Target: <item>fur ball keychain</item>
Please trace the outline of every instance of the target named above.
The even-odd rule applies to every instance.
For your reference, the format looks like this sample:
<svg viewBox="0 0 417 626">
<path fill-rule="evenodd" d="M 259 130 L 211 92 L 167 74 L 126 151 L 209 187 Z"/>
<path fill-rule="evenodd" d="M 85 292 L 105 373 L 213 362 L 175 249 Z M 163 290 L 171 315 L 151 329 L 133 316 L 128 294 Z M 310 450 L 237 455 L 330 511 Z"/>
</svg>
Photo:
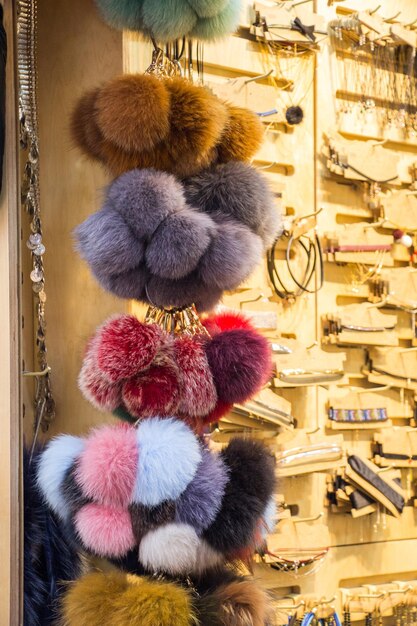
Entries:
<svg viewBox="0 0 417 626">
<path fill-rule="evenodd" d="M 191 581 L 192 587 L 176 582 L 126 574 L 117 570 L 104 573 L 97 571 L 86 574 L 71 584 L 61 603 L 60 612 L 62 626 L 102 626 L 103 622 L 117 626 L 211 626 L 266 626 L 274 613 L 267 593 L 249 576 L 239 576 L 229 570 L 217 569 L 203 578 Z"/>
<path fill-rule="evenodd" d="M 161 416 L 176 414 L 199 430 L 204 423 L 215 421 L 228 411 L 233 403 L 243 403 L 263 387 L 270 378 L 272 370 L 270 347 L 267 340 L 255 330 L 247 319 L 239 314 L 209 316 L 204 323 L 212 337 L 198 335 L 193 338 L 171 336 L 157 325 L 143 323 L 133 316 L 123 315 L 112 317 L 99 328 L 89 342 L 79 377 L 79 385 L 85 397 L 100 410 L 113 411 L 132 421 L 157 414 Z"/>
<path fill-rule="evenodd" d="M 88 218 L 76 231 L 79 251 L 89 264 L 94 275 L 104 288 L 121 297 L 140 300 L 158 306 L 185 306 L 194 302 L 201 311 L 214 305 L 223 291 L 236 289 L 252 272 L 261 259 L 263 248 L 261 237 L 243 223 L 220 211 L 209 216 L 186 203 L 181 183 L 169 174 L 146 169 L 127 172 L 109 186 L 106 199 L 102 209 Z M 240 202 L 237 196 L 233 206 Z"/>
<path fill-rule="evenodd" d="M 147 571 L 178 575 L 197 574 L 230 560 L 247 556 L 260 544 L 259 529 L 264 524 L 274 489 L 274 460 L 264 446 L 254 441 L 234 440 L 218 454 L 208 452 L 184 423 L 174 419 L 152 418 L 141 423 L 137 428 L 123 424 L 98 428 L 85 439 L 62 435 L 49 443 L 39 462 L 38 484 L 48 504 L 73 531 L 75 539 L 86 552 L 122 562 L 132 553 L 136 554 L 136 562 Z"/>
<path fill-rule="evenodd" d="M 146 35 L 152 35 L 156 40 L 167 43 L 185 37 L 199 39 L 205 41 L 217 40 L 233 33 L 237 28 L 242 7 L 242 0 L 171 0 L 167 2 L 163 0 L 96 0 L 97 5 L 104 19 L 112 26 L 118 29 L 126 29 L 140 32 Z"/>
<path fill-rule="evenodd" d="M 236 160 L 249 161 L 260 148 L 263 137 L 263 127 L 257 115 L 249 110 L 227 104 L 221 101 L 205 87 L 194 85 L 185 79 L 178 77 L 162 81 L 152 75 L 133 74 L 120 76 L 86 93 L 78 102 L 72 114 L 71 129 L 74 141 L 88 157 L 100 161 L 115 177 L 134 168 L 152 168 L 169 172 L 182 177 L 194 175 L 212 163 Z"/>
</svg>

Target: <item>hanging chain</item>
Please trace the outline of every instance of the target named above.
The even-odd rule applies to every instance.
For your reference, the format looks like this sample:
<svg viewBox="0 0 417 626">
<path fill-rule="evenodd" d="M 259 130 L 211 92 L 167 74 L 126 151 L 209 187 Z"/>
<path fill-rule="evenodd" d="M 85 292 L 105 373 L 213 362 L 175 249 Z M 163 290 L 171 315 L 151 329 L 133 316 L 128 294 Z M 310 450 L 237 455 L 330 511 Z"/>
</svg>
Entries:
<svg viewBox="0 0 417 626">
<path fill-rule="evenodd" d="M 37 0 L 19 0 L 17 7 L 18 14 L 17 25 L 17 38 L 19 94 L 20 145 L 25 157 L 21 186 L 21 202 L 30 219 L 31 232 L 27 244 L 32 256 L 32 269 L 30 276 L 35 301 L 37 361 L 39 372 L 35 394 L 35 438 L 40 428 L 45 432 L 55 416 L 55 404 L 51 390 L 50 370 L 47 358 L 45 308 L 46 299 L 43 257 L 46 248 L 42 240 L 42 227 L 40 207 L 39 146 L 37 108 Z"/>
</svg>

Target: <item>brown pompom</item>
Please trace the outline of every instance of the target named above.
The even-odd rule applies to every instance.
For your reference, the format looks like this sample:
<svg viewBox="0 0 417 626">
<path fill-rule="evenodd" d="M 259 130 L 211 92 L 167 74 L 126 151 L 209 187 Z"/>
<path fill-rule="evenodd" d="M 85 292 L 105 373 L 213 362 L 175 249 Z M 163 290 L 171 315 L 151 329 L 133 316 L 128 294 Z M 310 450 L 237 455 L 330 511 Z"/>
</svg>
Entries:
<svg viewBox="0 0 417 626">
<path fill-rule="evenodd" d="M 76 144 L 90 157 L 103 161 L 103 154 L 102 149 L 104 139 L 97 125 L 95 118 L 95 104 L 100 88 L 96 88 L 87 92 L 81 97 L 72 113 L 71 120 L 71 134 Z"/>
<path fill-rule="evenodd" d="M 174 172 L 181 175 L 187 176 L 209 165 L 213 158 L 214 154 L 213 150 L 221 138 L 227 119 L 227 110 L 225 105 L 213 94 L 206 88 L 194 85 L 185 79 L 181 78 L 175 78 L 167 83 L 171 96 L 170 136 L 167 146 Z"/>
<path fill-rule="evenodd" d="M 104 137 L 122 150 L 128 152 L 150 150 L 158 143 L 166 138 L 169 131 L 170 97 L 164 82 L 151 75 L 142 75 L 136 74 L 117 77 L 104 85 L 100 90 L 96 99 L 96 115 L 97 123 Z"/>
<path fill-rule="evenodd" d="M 222 163 L 234 160 L 239 161 L 249 161 L 261 147 L 264 131 L 262 123 L 257 115 L 248 109 L 232 105 L 227 105 L 229 117 L 220 141 L 217 147 L 218 155 L 218 161 Z"/>
<path fill-rule="evenodd" d="M 214 591 L 213 596 L 218 602 L 220 611 L 219 616 L 219 621 L 222 626 L 264 626 L 269 613 L 268 595 L 253 581 L 249 580 L 237 580 L 221 586 Z"/>
</svg>

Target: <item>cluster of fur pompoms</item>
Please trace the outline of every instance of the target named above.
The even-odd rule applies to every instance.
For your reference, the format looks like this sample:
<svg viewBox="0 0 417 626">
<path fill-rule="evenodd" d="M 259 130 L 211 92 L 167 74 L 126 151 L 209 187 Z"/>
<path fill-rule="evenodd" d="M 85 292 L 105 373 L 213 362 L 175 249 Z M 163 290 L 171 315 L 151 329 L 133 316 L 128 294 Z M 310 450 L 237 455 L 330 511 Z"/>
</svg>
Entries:
<svg viewBox="0 0 417 626">
<path fill-rule="evenodd" d="M 262 145 L 263 127 L 256 114 L 246 109 L 223 103 L 205 87 L 197 86 L 182 78 L 178 78 L 162 81 L 154 76 L 137 74 L 118 77 L 84 95 L 79 101 L 72 115 L 72 134 L 76 143 L 88 156 L 101 162 L 115 176 L 136 168 L 152 168 L 172 173 L 181 177 L 192 176 L 212 164 L 233 161 L 249 161 Z"/>
<path fill-rule="evenodd" d="M 234 439 L 218 454 L 210 453 L 183 422 L 170 418 L 153 418 L 142 422 L 137 428 L 126 424 L 97 428 L 86 438 L 62 435 L 51 441 L 41 457 L 38 468 L 38 484 L 48 504 L 73 532 L 75 542 L 90 553 L 117 560 L 122 565 L 134 554 L 137 563 L 147 571 L 167 573 L 172 575 L 197 574 L 218 565 L 228 559 L 247 558 L 256 546 L 263 543 L 263 530 L 268 523 L 274 488 L 274 460 L 265 447 L 257 442 Z"/>
<path fill-rule="evenodd" d="M 196 588 L 185 587 L 177 583 L 140 576 L 125 574 L 116 570 L 107 573 L 97 572 L 89 573 L 70 585 L 61 605 L 62 626 L 101 626 L 106 623 L 115 626 L 265 626 L 272 615 L 270 603 L 267 595 L 251 578 L 238 576 L 226 570 L 221 569 L 213 572 L 207 580 L 197 582 Z"/>
<path fill-rule="evenodd" d="M 140 300 L 160 306 L 183 306 L 194 302 L 199 310 L 209 310 L 220 298 L 223 290 L 232 290 L 238 287 L 252 272 L 261 259 L 263 250 L 274 238 L 279 228 L 279 216 L 273 204 L 272 195 L 262 177 L 252 168 L 242 163 L 230 163 L 215 168 L 187 181 L 186 194 L 198 208 L 187 202 L 182 184 L 171 175 L 153 170 L 133 170 L 122 175 L 110 185 L 104 206 L 77 228 L 78 246 L 82 256 L 87 260 L 94 275 L 105 288 L 123 298 Z"/>
<path fill-rule="evenodd" d="M 150 34 L 159 41 L 168 42 L 185 37 L 207 41 L 218 39 L 233 33 L 237 28 L 242 7 L 242 0 L 172 0 L 168 2 L 164 0 L 95 0 L 105 20 L 112 26 L 116 28 L 142 32 L 146 35 Z"/>
<path fill-rule="evenodd" d="M 198 430 L 200 424 L 215 421 L 230 408 L 231 404 L 245 402 L 267 382 L 271 373 L 271 351 L 267 340 L 251 326 L 249 321 L 240 314 L 210 316 L 204 323 L 212 337 L 202 334 L 192 337 L 174 337 L 164 331 L 156 324 L 144 324 L 132 315 L 122 315 L 111 318 L 103 324 L 89 342 L 79 378 L 79 385 L 86 398 L 99 409 L 107 411 L 125 410 L 132 421 L 145 417 L 179 415 Z"/>
</svg>

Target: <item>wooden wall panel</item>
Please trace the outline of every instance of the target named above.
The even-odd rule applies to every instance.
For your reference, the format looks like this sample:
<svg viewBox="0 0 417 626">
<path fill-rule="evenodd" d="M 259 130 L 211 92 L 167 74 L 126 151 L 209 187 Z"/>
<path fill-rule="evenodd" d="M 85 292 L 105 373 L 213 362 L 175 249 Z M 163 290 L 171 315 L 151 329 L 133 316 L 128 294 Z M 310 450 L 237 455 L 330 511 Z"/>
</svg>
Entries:
<svg viewBox="0 0 417 626">
<path fill-rule="evenodd" d="M 93 279 L 86 265 L 74 251 L 72 232 L 75 226 L 98 208 L 106 178 L 100 166 L 88 162 L 72 144 L 69 134 L 69 116 L 76 99 L 87 89 L 122 72 L 122 33 L 110 29 L 100 20 L 93 0 L 53 0 L 39 0 L 39 109 L 41 168 L 41 194 L 44 225 L 46 289 L 47 297 L 47 338 L 52 376 L 53 393 L 57 404 L 57 416 L 49 434 L 65 431 L 79 432 L 106 418 L 85 401 L 77 387 L 77 377 L 86 343 L 96 326 L 112 313 L 124 310 L 124 302 L 105 293 Z"/>
</svg>

